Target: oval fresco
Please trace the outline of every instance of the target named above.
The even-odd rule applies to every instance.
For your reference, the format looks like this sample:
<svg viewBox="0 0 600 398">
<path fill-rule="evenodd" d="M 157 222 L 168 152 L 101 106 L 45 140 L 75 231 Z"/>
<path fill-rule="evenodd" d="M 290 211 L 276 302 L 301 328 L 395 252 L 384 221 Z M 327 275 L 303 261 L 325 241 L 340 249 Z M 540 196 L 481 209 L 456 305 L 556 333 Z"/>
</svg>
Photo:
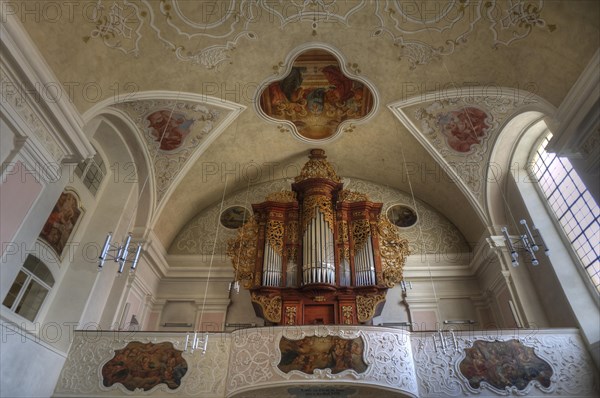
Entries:
<svg viewBox="0 0 600 398">
<path fill-rule="evenodd" d="M 250 212 L 245 208 L 241 206 L 233 206 L 228 208 L 222 212 L 220 218 L 220 222 L 225 228 L 232 229 L 238 229 L 248 221 L 251 216 Z"/>
<path fill-rule="evenodd" d="M 499 341 L 486 341 L 476 340 L 471 348 L 465 349 L 465 357 L 459 364 L 460 373 L 467 379 L 470 386 L 475 389 L 481 389 L 481 383 L 485 382 L 498 390 L 515 387 L 519 390 L 523 390 L 532 382 L 536 382 L 544 388 L 550 387 L 553 371 L 550 365 L 535 354 L 533 348 L 525 346 L 519 340 Z"/>
<path fill-rule="evenodd" d="M 403 205 L 393 205 L 388 209 L 386 213 L 388 218 L 391 223 L 399 227 L 404 228 L 410 227 L 414 225 L 417 221 L 417 215 L 413 209 L 407 206 Z"/>
<path fill-rule="evenodd" d="M 366 371 L 368 366 L 363 359 L 364 345 L 363 339 L 359 337 L 354 339 L 345 339 L 335 336 L 331 336 L 319 337 L 316 336 L 312 337 L 306 337 L 300 340 L 292 340 L 282 337 L 279 344 L 279 348 L 281 353 L 281 360 L 277 366 L 282 371 L 286 373 L 296 370 L 308 374 L 313 373 L 315 369 L 331 369 L 331 374 L 336 374 L 346 370 L 353 370 L 358 373 L 362 373 Z"/>
<path fill-rule="evenodd" d="M 181 384 L 181 380 L 188 370 L 187 362 L 182 356 L 183 351 L 175 349 L 171 342 L 156 343 L 143 343 L 135 341 L 129 343 L 123 349 L 115 350 L 115 356 L 102 367 L 102 383 L 106 388 L 120 382 L 127 390 L 133 391 L 140 389 L 147 391 L 160 384 L 166 384 L 169 389 L 177 389 Z"/>
<path fill-rule="evenodd" d="M 327 51 L 319 49 L 312 49 L 303 52 L 293 61 L 291 71 L 283 79 L 269 84 L 260 95 L 260 109 L 268 116 L 274 119 L 292 122 L 299 135 L 305 138 L 313 140 L 322 140 L 330 138 L 336 134 L 341 123 L 348 120 L 358 120 L 364 118 L 373 108 L 374 98 L 372 92 L 365 84 L 350 78 L 344 74 L 336 57 Z"/>
</svg>

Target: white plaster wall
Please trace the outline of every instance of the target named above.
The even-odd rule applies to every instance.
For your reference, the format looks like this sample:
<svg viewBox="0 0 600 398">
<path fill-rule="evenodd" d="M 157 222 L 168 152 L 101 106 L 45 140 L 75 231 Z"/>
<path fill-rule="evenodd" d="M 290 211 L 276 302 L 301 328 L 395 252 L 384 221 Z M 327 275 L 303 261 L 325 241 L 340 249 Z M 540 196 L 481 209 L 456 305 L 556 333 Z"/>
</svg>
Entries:
<svg viewBox="0 0 600 398">
<path fill-rule="evenodd" d="M 536 254 L 540 263 L 538 266 L 532 266 L 529 260 L 526 256 L 521 256 L 519 268 L 528 273 L 531 279 L 536 282 L 533 285 L 536 296 L 529 299 L 534 299 L 540 303 L 545 312 L 546 317 L 549 319 L 548 325 L 554 327 L 576 327 L 577 323 L 572 310 L 555 274 L 552 269 L 549 257 L 541 251 Z M 528 211 L 524 201 L 519 193 L 517 184 L 513 175 L 510 175 L 508 182 L 509 203 L 516 217 L 531 220 L 531 216 Z M 532 201 L 537 198 L 528 195 L 527 200 Z M 540 230 L 544 237 L 546 240 L 546 230 Z M 560 250 L 556 245 L 552 251 Z M 554 294 L 546 294 L 551 290 Z M 531 185 L 531 182 L 526 183 Z"/>
<path fill-rule="evenodd" d="M 157 330 L 155 326 L 149 327 L 145 327 L 148 316 L 151 310 L 151 304 L 159 285 L 159 279 L 153 270 L 153 266 L 149 263 L 148 258 L 147 245 L 145 242 L 143 248 L 135 273 L 132 275 L 123 275 L 114 282 L 111 293 L 104 307 L 100 323 L 102 325 L 110 325 L 114 327 L 126 328 L 129 324 L 131 320 L 131 316 L 135 315 L 139 323 L 140 330 Z M 128 307 L 126 319 L 123 318 L 126 306 Z M 121 324 L 122 319 L 125 323 Z"/>
<path fill-rule="evenodd" d="M 57 380 L 66 358 L 66 354 L 58 351 L 41 341 L 39 337 L 24 332 L 19 328 L 2 320 L 0 326 L 2 330 L 2 339 L 0 343 L 0 397 L 48 397 L 52 395 Z"/>
<path fill-rule="evenodd" d="M 425 398 L 477 396 L 490 397 L 497 397 L 501 395 L 515 395 L 533 397 L 561 396 L 566 397 L 598 397 L 597 372 L 577 329 L 547 329 L 529 330 L 515 329 L 510 330 L 454 332 L 434 333 L 424 334 L 410 336 L 419 386 L 419 396 Z M 460 364 L 465 357 L 465 349 L 472 347 L 475 340 L 490 342 L 517 340 L 524 346 L 533 348 L 535 355 L 545 361 L 553 369 L 549 387 L 545 388 L 535 381 L 527 384 L 519 390 L 514 386 L 500 390 L 487 383 L 481 383 L 479 388 L 473 388 L 460 370 Z M 491 365 L 488 372 L 495 372 Z M 441 339 L 444 339 L 445 349 L 442 345 Z M 502 367 L 502 360 L 497 364 Z"/>
<path fill-rule="evenodd" d="M 30 210 L 32 205 L 38 197 L 43 188 L 42 182 L 35 179 L 23 162 L 18 160 L 14 162 L 8 162 L 2 165 L 6 167 L 0 182 L 0 214 L 2 218 L 2 222 L 0 228 L 0 255 L 6 251 L 13 252 L 16 248 L 16 243 L 13 238 Z"/>
<path fill-rule="evenodd" d="M 93 235 L 98 237 L 95 242 L 102 245 L 108 232 L 113 232 L 113 244 L 121 244 L 128 232 L 127 225 L 133 213 L 137 190 L 135 184 L 119 184 L 114 182 L 112 172 L 105 177 L 104 186 L 97 198 L 98 207 L 97 212 L 94 216 L 95 220 L 105 219 L 113 224 L 104 229 L 94 227 Z M 102 313 L 108 302 L 112 299 L 120 299 L 123 295 L 130 267 L 126 266 L 122 274 L 118 275 L 117 269 L 120 265 L 109 259 L 105 263 L 102 271 L 98 273 L 88 298 L 85 309 L 81 317 L 81 324 L 94 322 L 99 324 L 101 329 L 111 329 L 113 326 L 112 322 L 101 322 Z M 88 266 L 92 267 L 97 266 L 97 255 L 91 257 Z M 122 202 L 110 204 L 108 209 L 105 207 L 110 200 L 115 200 L 114 196 Z M 117 211 L 117 205 L 123 206 L 122 210 Z"/>
<path fill-rule="evenodd" d="M 576 329 L 482 331 L 436 332 L 413 333 L 390 328 L 324 325 L 316 327 L 312 326 L 245 329 L 230 333 L 210 333 L 206 353 L 182 353 L 188 364 L 188 371 L 177 389 L 170 391 L 164 382 L 148 391 L 128 391 L 120 383 L 107 387 L 102 384 L 101 370 L 103 365 L 115 356 L 115 351 L 124 347 L 131 341 L 148 342 L 171 342 L 176 349 L 183 350 L 186 333 L 105 332 L 99 333 L 76 332 L 72 346 L 54 393 L 54 397 L 89 397 L 198 396 L 203 398 L 232 396 L 265 397 L 288 397 L 292 394 L 286 389 L 275 394 L 270 389 L 281 387 L 314 386 L 325 389 L 341 384 L 354 387 L 365 386 L 383 388 L 382 397 L 386 391 L 404 396 L 429 398 L 477 396 L 494 397 L 507 394 L 534 397 L 560 396 L 567 397 L 596 397 L 598 392 L 595 382 L 596 370 Z M 551 385 L 545 388 L 534 382 L 521 386 L 519 392 L 515 386 L 499 391 L 484 382 L 479 388 L 472 387 L 460 370 L 460 364 L 465 356 L 465 349 L 472 347 L 475 340 L 490 342 L 517 340 L 523 345 L 534 349 L 534 353 L 552 368 Z M 362 338 L 365 343 L 363 357 L 368 367 L 362 374 L 350 369 L 334 374 L 327 369 L 306 373 L 298 371 L 282 372 L 277 366 L 281 357 L 279 342 L 281 338 L 296 340 L 312 336 L 337 336 L 347 339 Z M 440 338 L 444 339 L 443 347 Z"/>
<path fill-rule="evenodd" d="M 253 306 L 252 307 L 250 292 L 241 287 L 239 293 L 234 292 L 230 293 L 231 303 L 227 310 L 226 324 L 254 324 L 258 326 L 264 326 L 264 320 L 256 316 Z M 225 330 L 231 330 L 230 328 Z"/>
<path fill-rule="evenodd" d="M 20 163 L 26 165 L 18 175 L 22 188 L 35 179 L 42 189 L 29 197 L 17 195 L 17 190 L 3 191 L 8 196 L 3 198 L 1 219 L 7 214 L 13 215 L 25 201 L 31 201 L 28 210 L 20 214 L 16 221 L 17 228 L 10 235 L 11 250 L 3 252 L 0 267 L 0 300 L 3 300 L 28 255 L 35 255 L 47 264 L 55 280 L 55 285 L 46 298 L 34 322 L 30 322 L 13 313 L 5 307 L 1 307 L 2 321 L 2 338 L 0 350 L 1 397 L 23 396 L 50 396 L 65 358 L 66 344 L 61 352 L 58 342 L 62 339 L 68 342 L 74 325 L 46 320 L 46 314 L 54 299 L 67 268 L 63 266 L 72 259 L 70 247 L 66 247 L 63 258 L 59 259 L 43 245 L 36 242 L 39 234 L 57 200 L 65 187 L 73 182 L 72 173 L 76 162 L 82 159 L 83 153 L 77 149 L 87 149 L 87 143 L 78 148 L 69 145 L 74 140 L 80 143 L 72 126 L 43 124 L 44 132 L 32 130 L 37 127 L 27 122 L 34 120 L 55 121 L 45 113 L 47 109 L 36 106 L 12 108 L 10 103 L 2 101 L 3 114 L 0 128 L 1 140 L 0 157 L 3 162 Z M 18 326 L 16 332 L 6 326 L 8 321 Z M 26 103 L 32 105 L 31 98 L 20 98 Z M 3 72 L 12 69 L 2 63 Z M 21 114 L 28 108 L 29 115 Z M 80 224 L 76 229 L 81 234 Z"/>
<path fill-rule="evenodd" d="M 160 323 L 160 330 L 168 331 L 187 330 L 192 330 L 196 317 L 196 305 L 194 301 L 167 301 L 162 311 Z M 161 326 L 166 323 L 187 323 L 191 326 L 187 328 L 179 329 Z"/>
<path fill-rule="evenodd" d="M 117 263 L 109 261 L 101 273 L 97 272 L 97 260 L 99 252 L 108 232 L 117 230 L 116 237 L 122 236 L 116 226 L 119 221 L 120 208 L 122 201 L 128 196 L 114 192 L 110 195 L 111 200 L 103 200 L 93 215 L 89 214 L 90 224 L 95 228 L 88 228 L 81 238 L 81 249 L 75 253 L 55 299 L 48 313 L 48 318 L 59 322 L 76 322 L 81 324 L 81 328 L 93 325 L 98 329 L 102 310 L 111 291 L 110 287 L 115 280 Z M 99 284 L 107 288 L 93 290 L 95 284 Z M 68 342 L 62 341 L 61 345 L 63 349 L 68 349 Z"/>
<path fill-rule="evenodd" d="M 63 171 L 62 178 L 57 181 L 42 183 L 43 187 L 42 191 L 38 194 L 11 240 L 13 244 L 10 250 L 6 250 L 2 255 L 0 271 L 0 297 L 3 299 L 6 295 L 28 254 L 36 254 L 42 258 L 47 256 L 36 242 L 40 232 L 46 220 L 68 181 L 68 168 L 63 167 Z M 34 178 L 32 174 L 26 178 Z M 55 281 L 58 277 L 55 275 Z M 18 155 L 15 160 L 19 159 Z"/>
<path fill-rule="evenodd" d="M 3 116 L 0 114 L 0 163 L 4 163 L 5 161 L 9 160 L 9 156 L 15 147 L 15 143 L 14 141 L 17 136 L 13 131 L 9 124 L 6 123 Z"/>
<path fill-rule="evenodd" d="M 165 397 L 199 397 L 208 398 L 225 397 L 226 372 L 230 350 L 231 336 L 227 334 L 210 334 L 206 354 L 202 355 L 199 351 L 183 353 L 183 357 L 188 365 L 188 370 L 180 387 L 174 390 L 170 389 L 163 383 L 146 392 L 128 390 L 120 383 L 107 387 L 102 384 L 101 375 L 102 366 L 115 356 L 115 350 L 124 348 L 130 341 L 139 341 L 143 343 L 171 342 L 176 350 L 183 350 L 185 341 L 185 333 L 165 333 L 119 332 L 92 332 L 94 333 L 77 332 L 67 360 L 63 368 L 54 392 L 54 397 L 99 397 L 104 396 L 111 397 L 136 396 Z"/>
<path fill-rule="evenodd" d="M 393 288 L 389 289 L 386 294 L 386 301 L 382 310 L 381 315 L 373 318 L 373 325 L 377 325 L 389 323 L 400 323 L 409 322 L 409 317 L 406 308 L 402 302 L 402 290 L 399 284 Z"/>
<path fill-rule="evenodd" d="M 553 323 L 560 324 L 570 324 L 575 317 L 578 326 L 582 331 L 583 336 L 590 346 L 596 347 L 593 356 L 596 364 L 600 366 L 600 309 L 600 301 L 597 294 L 592 289 L 591 284 L 586 281 L 583 269 L 579 266 L 562 238 L 562 233 L 552 220 L 545 205 L 535 187 L 533 183 L 521 181 L 516 184 L 519 191 L 508 204 L 515 207 L 518 216 L 526 217 L 542 232 L 545 243 L 550 249 L 547 257 L 540 255 L 540 264 L 536 270 L 531 270 L 533 278 L 537 276 L 535 290 L 539 291 L 539 303 L 544 307 Z M 545 271 L 555 276 L 546 275 L 539 278 L 539 273 Z M 508 185 L 514 190 L 514 180 Z M 521 202 L 521 197 L 527 199 Z"/>
</svg>

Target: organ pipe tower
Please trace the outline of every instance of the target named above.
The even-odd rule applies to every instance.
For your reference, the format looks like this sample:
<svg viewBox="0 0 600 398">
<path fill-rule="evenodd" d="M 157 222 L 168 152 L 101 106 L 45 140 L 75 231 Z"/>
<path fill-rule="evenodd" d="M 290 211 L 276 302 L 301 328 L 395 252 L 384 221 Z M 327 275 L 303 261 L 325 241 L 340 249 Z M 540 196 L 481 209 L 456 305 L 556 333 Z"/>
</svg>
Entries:
<svg viewBox="0 0 600 398">
<path fill-rule="evenodd" d="M 291 190 L 272 193 L 261 203 L 252 205 L 254 214 L 228 245 L 228 254 L 232 261 L 236 280 L 250 291 L 256 314 L 270 323 L 278 325 L 333 324 L 365 324 L 381 312 L 387 289 L 402 281 L 402 270 L 406 257 L 409 253 L 407 241 L 399 236 L 397 230 L 381 212 L 382 203 L 371 202 L 365 194 L 346 190 L 321 149 L 313 149 L 306 163 L 292 185 Z"/>
</svg>

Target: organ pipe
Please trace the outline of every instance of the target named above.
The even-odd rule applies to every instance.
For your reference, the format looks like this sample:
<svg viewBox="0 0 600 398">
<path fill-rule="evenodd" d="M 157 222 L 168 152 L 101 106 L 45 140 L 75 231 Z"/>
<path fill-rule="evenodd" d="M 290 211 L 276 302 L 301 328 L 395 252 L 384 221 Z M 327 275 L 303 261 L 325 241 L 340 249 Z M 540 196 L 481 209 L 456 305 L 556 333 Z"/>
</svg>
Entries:
<svg viewBox="0 0 600 398">
<path fill-rule="evenodd" d="M 303 284 L 322 283 L 331 284 L 335 284 L 335 274 L 333 234 L 327 223 L 321 211 L 317 208 L 316 215 L 309 224 L 307 229 L 304 234 L 302 243 L 303 249 Z"/>
<path fill-rule="evenodd" d="M 370 233 L 364 244 L 356 252 L 354 259 L 356 283 L 357 286 L 364 286 L 375 285 L 375 264 L 373 256 L 373 247 L 371 234 Z"/>
<path fill-rule="evenodd" d="M 291 190 L 271 193 L 264 202 L 252 205 L 255 214 L 241 229 L 237 239 L 231 243 L 228 252 L 233 262 L 237 278 L 250 290 L 256 314 L 274 324 L 292 325 L 317 320 L 342 324 L 365 322 L 379 312 L 386 290 L 402 280 L 402 268 L 409 244 L 399 237 L 394 225 L 380 215 L 383 204 L 371 202 L 365 194 L 344 190 L 341 180 L 327 161 L 323 150 L 313 149 L 309 159 L 292 185 Z"/>
<path fill-rule="evenodd" d="M 264 257 L 263 262 L 263 278 L 262 282 L 263 286 L 271 286 L 275 287 L 280 286 L 282 277 L 282 260 L 281 255 L 276 252 L 272 247 L 268 240 L 265 243 Z"/>
</svg>

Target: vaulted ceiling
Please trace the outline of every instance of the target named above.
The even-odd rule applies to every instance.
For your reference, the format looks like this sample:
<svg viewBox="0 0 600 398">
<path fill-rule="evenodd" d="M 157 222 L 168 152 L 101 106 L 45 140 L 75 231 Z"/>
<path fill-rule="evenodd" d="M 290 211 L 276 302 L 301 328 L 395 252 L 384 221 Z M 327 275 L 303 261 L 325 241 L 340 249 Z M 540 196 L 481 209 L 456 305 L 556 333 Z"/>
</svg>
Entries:
<svg viewBox="0 0 600 398">
<path fill-rule="evenodd" d="M 470 106 L 483 108 L 490 114 L 498 110 L 483 103 L 487 97 L 496 96 L 502 86 L 502 98 L 525 98 L 545 104 L 546 108 L 558 107 L 600 44 L 600 4 L 596 1 L 383 1 L 300 0 L 286 1 L 178 1 L 172 0 L 106 1 L 76 2 L 54 9 L 42 2 L 35 3 L 46 19 L 22 13 L 20 20 L 52 70 L 69 93 L 78 111 L 86 118 L 103 106 L 113 107 L 141 123 L 142 111 L 179 102 L 188 104 L 181 116 L 200 120 L 196 144 L 189 147 L 186 163 L 179 158 L 175 176 L 161 186 L 156 181 L 158 211 L 152 228 L 167 248 L 183 226 L 199 212 L 220 201 L 227 182 L 226 195 L 248 188 L 247 174 L 253 183 L 294 176 L 305 162 L 310 147 L 323 147 L 340 176 L 362 179 L 411 193 L 448 217 L 471 243 L 477 241 L 485 229 L 477 208 L 478 194 L 458 187 L 439 160 L 486 162 L 494 144 L 480 145 L 478 158 L 466 158 L 458 151 L 448 158 L 434 140 L 428 140 L 423 119 L 417 120 L 415 104 L 431 111 L 439 97 L 426 97 L 426 93 L 442 91 Z M 326 49 L 336 57 L 347 75 L 373 87 L 376 105 L 366 121 L 355 123 L 327 142 L 300 140 L 285 126 L 260 116 L 255 102 L 266 84 L 288 75 L 296 55 L 308 48 Z M 523 103 L 509 103 L 507 112 L 494 115 L 497 130 Z M 168 152 L 154 168 L 157 174 L 172 160 Z M 139 93 L 155 92 L 154 98 L 140 98 Z M 441 109 L 451 112 L 448 102 Z"/>
</svg>

